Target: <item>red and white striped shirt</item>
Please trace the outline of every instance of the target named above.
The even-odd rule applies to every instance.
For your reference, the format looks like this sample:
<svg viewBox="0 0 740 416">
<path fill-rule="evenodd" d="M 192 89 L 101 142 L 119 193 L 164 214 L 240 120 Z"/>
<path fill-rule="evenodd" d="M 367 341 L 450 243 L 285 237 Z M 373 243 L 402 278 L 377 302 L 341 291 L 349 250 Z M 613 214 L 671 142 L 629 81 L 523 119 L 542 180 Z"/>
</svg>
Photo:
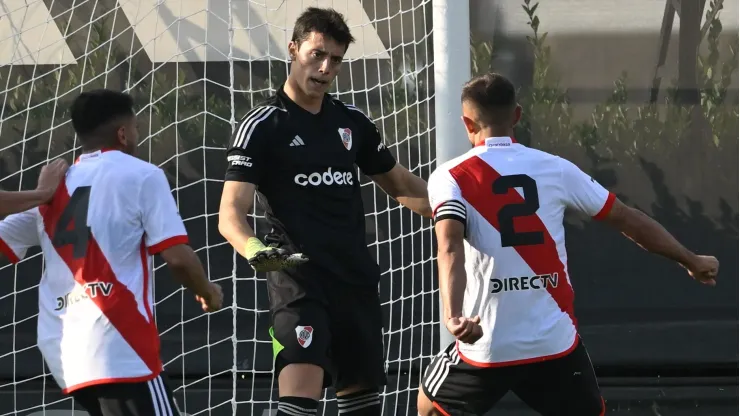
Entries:
<svg viewBox="0 0 740 416">
<path fill-rule="evenodd" d="M 461 359 L 472 365 L 490 367 L 519 364 L 565 356 L 577 346 L 577 327 L 573 309 L 574 295 L 568 272 L 563 219 L 566 208 L 574 209 L 598 219 L 607 215 L 616 197 L 570 162 L 559 157 L 521 145 L 508 137 L 492 137 L 459 157 L 440 166 L 430 177 L 428 184 L 430 203 L 434 211 L 435 222 L 449 217 L 465 223 L 465 264 L 467 279 L 463 310 L 464 316 L 480 316 L 484 334 L 475 344 L 457 343 Z"/>
<path fill-rule="evenodd" d="M 163 171 L 155 166 L 119 151 L 100 151 L 82 155 L 70 169 L 50 203 L 6 218 L 0 222 L 0 251 L 12 262 L 20 261 L 30 247 L 41 246 L 46 264 L 39 287 L 38 346 L 52 374 L 65 393 L 91 385 L 123 381 L 134 382 L 154 379 L 162 370 L 159 336 L 152 314 L 153 293 L 151 279 L 153 264 L 152 255 L 172 246 L 188 242 L 187 234 Z"/>
</svg>

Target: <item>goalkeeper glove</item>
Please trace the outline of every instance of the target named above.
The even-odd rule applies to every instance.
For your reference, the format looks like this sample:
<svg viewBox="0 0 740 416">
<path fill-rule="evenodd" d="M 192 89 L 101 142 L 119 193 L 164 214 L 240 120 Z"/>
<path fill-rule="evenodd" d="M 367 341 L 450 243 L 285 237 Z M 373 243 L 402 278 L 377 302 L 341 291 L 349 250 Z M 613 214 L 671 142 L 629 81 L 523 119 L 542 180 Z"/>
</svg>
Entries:
<svg viewBox="0 0 740 416">
<path fill-rule="evenodd" d="M 295 267 L 308 261 L 307 257 L 301 253 L 290 254 L 284 249 L 272 244 L 265 246 L 257 237 L 252 237 L 248 239 L 245 248 L 245 252 L 249 265 L 257 272 L 266 272 L 282 270 L 282 269 Z"/>
</svg>

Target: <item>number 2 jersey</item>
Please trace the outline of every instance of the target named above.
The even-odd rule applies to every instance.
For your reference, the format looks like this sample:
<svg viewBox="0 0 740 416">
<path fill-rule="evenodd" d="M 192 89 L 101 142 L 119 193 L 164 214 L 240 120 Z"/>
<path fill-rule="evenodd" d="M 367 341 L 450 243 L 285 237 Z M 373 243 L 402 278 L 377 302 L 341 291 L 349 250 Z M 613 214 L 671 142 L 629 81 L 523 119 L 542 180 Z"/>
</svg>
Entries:
<svg viewBox="0 0 740 416">
<path fill-rule="evenodd" d="M 521 145 L 508 137 L 493 137 L 465 154 L 442 165 L 431 175 L 428 186 L 435 222 L 445 219 L 460 220 L 465 226 L 465 267 L 467 278 L 463 310 L 464 316 L 480 316 L 484 336 L 474 344 L 458 343 L 458 351 L 462 360 L 474 366 L 489 367 L 523 364 L 561 357 L 571 352 L 577 345 L 577 328 L 573 305 L 574 295 L 568 271 L 563 221 L 565 209 L 574 209 L 597 219 L 606 217 L 616 197 L 570 162 L 559 157 Z"/>
<path fill-rule="evenodd" d="M 6 218 L 0 222 L 0 250 L 13 263 L 20 261 L 31 247 L 40 245 L 46 264 L 39 286 L 38 346 L 53 376 L 65 393 L 92 385 L 116 382 L 140 382 L 154 379 L 162 370 L 159 336 L 152 314 L 152 255 L 178 244 L 187 243 L 186 232 L 163 171 L 155 166 L 119 151 L 100 151 L 82 155 L 70 169 L 50 203 Z"/>
</svg>

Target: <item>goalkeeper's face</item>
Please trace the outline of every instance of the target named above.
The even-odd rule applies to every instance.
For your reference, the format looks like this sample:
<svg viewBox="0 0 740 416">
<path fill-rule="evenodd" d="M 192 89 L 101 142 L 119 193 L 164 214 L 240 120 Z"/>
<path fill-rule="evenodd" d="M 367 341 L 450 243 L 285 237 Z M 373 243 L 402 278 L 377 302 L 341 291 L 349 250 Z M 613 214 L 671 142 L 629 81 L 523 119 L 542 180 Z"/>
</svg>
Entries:
<svg viewBox="0 0 740 416">
<path fill-rule="evenodd" d="M 289 50 L 292 60 L 290 76 L 306 96 L 314 98 L 321 98 L 327 92 L 340 70 L 344 55 L 346 51 L 346 46 L 336 42 L 330 37 L 316 32 L 312 32 L 307 38 L 300 43 L 294 42 L 289 43 Z"/>
</svg>

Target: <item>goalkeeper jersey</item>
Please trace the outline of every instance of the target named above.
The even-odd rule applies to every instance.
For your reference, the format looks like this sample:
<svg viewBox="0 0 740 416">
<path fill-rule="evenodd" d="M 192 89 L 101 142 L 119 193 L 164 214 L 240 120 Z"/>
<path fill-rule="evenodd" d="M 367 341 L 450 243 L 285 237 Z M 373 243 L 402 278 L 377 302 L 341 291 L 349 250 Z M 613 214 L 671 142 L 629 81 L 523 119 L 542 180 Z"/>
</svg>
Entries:
<svg viewBox="0 0 740 416">
<path fill-rule="evenodd" d="M 385 173 L 395 166 L 395 160 L 386 147 L 375 124 L 358 108 L 325 94 L 320 113 L 312 114 L 295 103 L 286 95 L 281 87 L 274 96 L 250 110 L 237 126 L 228 149 L 226 180 L 248 182 L 257 185 L 257 196 L 271 230 L 265 238 L 266 242 L 276 242 L 294 251 L 304 253 L 310 259 L 298 271 L 318 278 L 339 279 L 358 284 L 377 285 L 380 272 L 367 247 L 365 232 L 365 217 L 358 169 L 368 175 Z"/>
<path fill-rule="evenodd" d="M 152 256 L 176 244 L 187 243 L 186 232 L 163 170 L 119 151 L 100 151 L 82 155 L 71 167 L 50 203 L 6 218 L 0 222 L 0 250 L 12 262 L 21 261 L 30 247 L 40 246 L 46 263 L 39 286 L 38 346 L 52 374 L 65 394 L 86 386 L 115 382 L 138 382 L 155 378 L 162 370 L 159 337 L 152 314 Z"/>
<path fill-rule="evenodd" d="M 465 224 L 465 267 L 467 278 L 463 310 L 464 316 L 480 316 L 484 336 L 474 344 L 457 343 L 460 358 L 474 366 L 491 367 L 526 363 L 560 357 L 577 347 L 577 326 L 573 308 L 574 294 L 568 271 L 563 221 L 566 208 L 574 209 L 597 219 L 606 217 L 616 197 L 570 162 L 556 156 L 523 146 L 508 137 L 492 137 L 463 155 L 440 166 L 430 177 L 428 184 L 430 203 L 434 211 L 435 222 L 447 219 L 460 221 Z"/>
</svg>

